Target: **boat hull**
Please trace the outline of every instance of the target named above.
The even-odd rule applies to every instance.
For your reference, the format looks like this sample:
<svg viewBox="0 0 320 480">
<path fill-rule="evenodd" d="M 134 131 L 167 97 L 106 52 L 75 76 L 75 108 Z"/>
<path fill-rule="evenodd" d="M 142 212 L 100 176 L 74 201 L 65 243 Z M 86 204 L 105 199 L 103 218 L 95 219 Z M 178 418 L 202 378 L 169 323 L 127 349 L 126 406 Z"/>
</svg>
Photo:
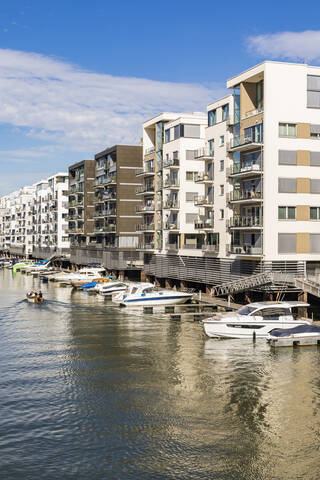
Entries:
<svg viewBox="0 0 320 480">
<path fill-rule="evenodd" d="M 148 296 L 136 298 L 125 298 L 119 302 L 121 306 L 122 305 L 128 307 L 134 307 L 141 306 L 145 307 L 150 306 L 173 305 L 184 304 L 188 300 L 192 298 L 192 295 L 188 295 L 180 296 L 179 295 L 173 296 L 168 296 L 166 295 L 162 297 L 153 297 L 155 296 L 146 297 Z"/>
<path fill-rule="evenodd" d="M 271 330 L 281 328 L 293 328 L 299 325 L 309 325 L 309 322 L 305 321 L 269 322 L 236 322 L 208 321 L 210 322 L 203 321 L 204 330 L 207 336 L 214 338 L 233 338 L 238 339 L 242 338 L 247 339 L 254 338 L 266 338 Z"/>
<path fill-rule="evenodd" d="M 30 303 L 38 304 L 39 303 L 43 303 L 44 299 L 43 301 L 43 298 L 31 297 L 27 297 L 27 301 Z"/>
</svg>

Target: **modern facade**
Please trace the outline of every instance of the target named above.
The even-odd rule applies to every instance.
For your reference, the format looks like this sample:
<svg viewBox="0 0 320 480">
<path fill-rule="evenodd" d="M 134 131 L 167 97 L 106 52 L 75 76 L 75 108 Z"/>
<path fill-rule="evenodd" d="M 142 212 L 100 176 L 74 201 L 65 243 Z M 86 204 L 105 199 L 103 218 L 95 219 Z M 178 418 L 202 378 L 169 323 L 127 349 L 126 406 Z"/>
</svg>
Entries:
<svg viewBox="0 0 320 480">
<path fill-rule="evenodd" d="M 77 254 L 77 249 L 82 248 L 87 246 L 90 240 L 90 235 L 92 235 L 94 230 L 94 191 L 95 169 L 95 160 L 84 160 L 74 164 L 69 167 L 69 181 L 68 226 L 68 231 L 70 242 L 70 246 L 71 262 L 73 256 Z"/>
</svg>

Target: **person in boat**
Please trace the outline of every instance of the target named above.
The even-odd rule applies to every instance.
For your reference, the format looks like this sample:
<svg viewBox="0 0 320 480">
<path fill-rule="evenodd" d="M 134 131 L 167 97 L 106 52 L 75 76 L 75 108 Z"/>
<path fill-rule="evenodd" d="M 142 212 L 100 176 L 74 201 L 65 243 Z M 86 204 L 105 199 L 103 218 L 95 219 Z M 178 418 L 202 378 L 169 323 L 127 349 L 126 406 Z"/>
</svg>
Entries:
<svg viewBox="0 0 320 480">
<path fill-rule="evenodd" d="M 37 298 L 41 301 L 43 297 L 41 290 L 37 293 Z"/>
</svg>

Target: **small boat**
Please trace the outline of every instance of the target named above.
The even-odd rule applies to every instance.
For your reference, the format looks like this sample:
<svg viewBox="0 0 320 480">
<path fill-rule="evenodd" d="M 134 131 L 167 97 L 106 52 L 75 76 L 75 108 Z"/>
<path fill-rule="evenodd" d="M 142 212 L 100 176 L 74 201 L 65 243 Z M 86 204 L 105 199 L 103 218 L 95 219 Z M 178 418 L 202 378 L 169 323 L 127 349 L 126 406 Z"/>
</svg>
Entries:
<svg viewBox="0 0 320 480">
<path fill-rule="evenodd" d="M 118 281 L 110 281 L 109 283 L 103 284 L 97 284 L 94 288 L 95 291 L 99 294 L 106 297 L 111 296 L 116 293 L 121 292 L 126 292 L 128 288 L 128 285 L 122 282 Z"/>
<path fill-rule="evenodd" d="M 27 300 L 30 303 L 42 303 L 44 300 L 42 296 L 43 295 L 39 296 L 37 293 L 33 292 L 31 292 L 26 294 Z"/>
<path fill-rule="evenodd" d="M 283 346 L 306 345 L 315 345 L 320 343 L 320 327 L 315 325 L 300 325 L 294 328 L 286 329 L 275 329 L 269 332 L 266 339 L 269 344 L 274 347 Z"/>
<path fill-rule="evenodd" d="M 170 290 L 158 290 L 152 283 L 134 283 L 130 285 L 128 292 L 120 292 L 112 297 L 112 301 L 121 305 L 134 307 L 137 306 L 148 306 L 173 305 L 182 304 L 191 299 L 193 295 L 188 293 Z"/>
<path fill-rule="evenodd" d="M 259 302 L 251 303 L 242 307 L 237 312 L 219 313 L 202 321 L 206 335 L 213 338 L 266 338 L 269 332 L 277 328 L 292 328 L 299 325 L 310 325 L 312 320 L 304 318 L 298 318 L 293 309 L 306 308 L 310 304 L 303 302 L 296 302 L 292 301 L 284 302 Z"/>
</svg>

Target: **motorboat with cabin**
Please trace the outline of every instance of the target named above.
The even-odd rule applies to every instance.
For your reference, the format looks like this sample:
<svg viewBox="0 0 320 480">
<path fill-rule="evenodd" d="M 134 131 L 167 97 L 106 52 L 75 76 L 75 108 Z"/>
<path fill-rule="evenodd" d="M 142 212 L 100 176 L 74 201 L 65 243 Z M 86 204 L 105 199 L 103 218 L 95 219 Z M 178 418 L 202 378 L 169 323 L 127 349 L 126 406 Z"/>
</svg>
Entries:
<svg viewBox="0 0 320 480">
<path fill-rule="evenodd" d="M 305 318 L 298 318 L 298 308 L 306 308 L 310 305 L 304 302 L 294 301 L 279 301 L 277 302 L 257 302 L 248 304 L 242 307 L 237 312 L 218 313 L 213 316 L 202 321 L 206 335 L 213 338 L 266 338 L 271 330 L 280 328 L 287 329 L 302 325 L 310 325 L 312 320 Z"/>
<path fill-rule="evenodd" d="M 121 305 L 129 307 L 144 306 L 175 305 L 184 303 L 192 298 L 193 294 L 189 293 L 171 290 L 162 290 L 158 289 L 151 283 L 146 283 L 143 282 L 139 283 L 135 283 L 131 284 L 127 292 L 120 292 L 112 297 L 112 301 Z"/>
<path fill-rule="evenodd" d="M 100 295 L 107 297 L 110 297 L 114 294 L 121 292 L 126 292 L 128 288 L 128 284 L 125 283 L 120 281 L 109 281 L 111 282 L 107 283 L 98 284 L 92 289 Z"/>
<path fill-rule="evenodd" d="M 104 268 L 83 268 L 77 271 L 66 272 L 56 275 L 51 279 L 57 282 L 72 283 L 77 283 L 79 286 L 83 281 L 83 284 L 93 281 L 93 280 L 105 278 L 104 276 L 105 270 Z"/>
</svg>

